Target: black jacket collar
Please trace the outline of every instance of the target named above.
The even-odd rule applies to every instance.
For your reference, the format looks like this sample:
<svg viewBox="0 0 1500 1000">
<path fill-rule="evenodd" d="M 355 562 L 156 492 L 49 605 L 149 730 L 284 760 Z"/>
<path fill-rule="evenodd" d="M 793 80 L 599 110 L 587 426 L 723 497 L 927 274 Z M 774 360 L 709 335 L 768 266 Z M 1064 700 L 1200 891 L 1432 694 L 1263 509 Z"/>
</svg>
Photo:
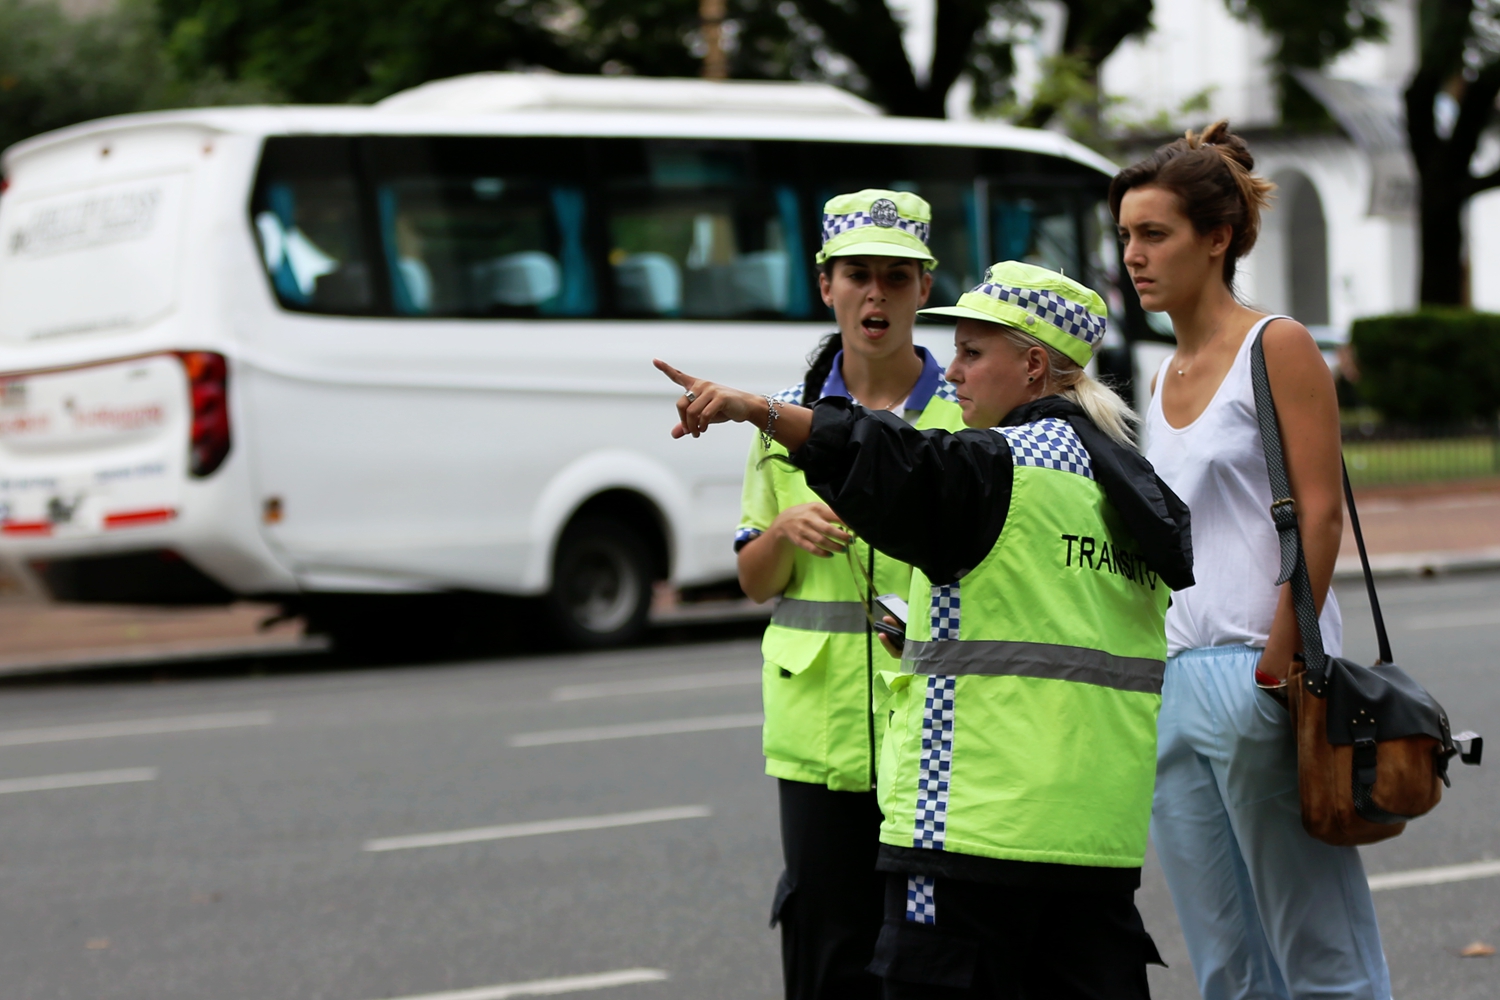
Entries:
<svg viewBox="0 0 1500 1000">
<path fill-rule="evenodd" d="M 1139 453 L 1116 442 L 1096 426 L 1077 403 L 1054 394 L 1016 408 L 1003 419 L 1000 426 L 1017 426 L 1050 417 L 1065 418 L 1078 434 L 1091 459 L 1094 476 L 1140 546 L 1146 563 L 1172 590 L 1182 590 L 1194 584 L 1190 513 L 1186 504 L 1158 477 L 1149 462 Z"/>
</svg>

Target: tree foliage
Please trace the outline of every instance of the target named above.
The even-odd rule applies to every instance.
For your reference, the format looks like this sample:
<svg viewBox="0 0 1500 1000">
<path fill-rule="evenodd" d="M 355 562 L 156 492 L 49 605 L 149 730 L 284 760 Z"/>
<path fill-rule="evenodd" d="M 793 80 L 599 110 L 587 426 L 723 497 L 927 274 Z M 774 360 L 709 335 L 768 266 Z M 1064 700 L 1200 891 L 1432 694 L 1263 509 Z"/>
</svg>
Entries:
<svg viewBox="0 0 1500 1000">
<path fill-rule="evenodd" d="M 127 0 L 102 14 L 77 20 L 67 17 L 55 3 L 35 0 L 0 0 L 0 149 L 36 133 L 103 116 L 162 107 L 255 100 L 271 96 L 261 87 L 228 84 L 217 72 L 189 81 L 178 78 L 165 58 L 152 6 L 145 0 Z"/>
<path fill-rule="evenodd" d="M 1472 168 L 1482 135 L 1497 122 L 1496 101 L 1500 94 L 1500 0 L 1419 0 L 1419 66 L 1405 93 L 1408 139 L 1420 182 L 1421 259 L 1420 299 L 1424 304 L 1458 305 L 1463 303 L 1462 210 L 1470 198 L 1482 191 L 1500 187 L 1500 167 L 1477 177 Z"/>
<path fill-rule="evenodd" d="M 450 0 L 157 0 L 170 54 L 179 71 L 190 77 L 217 70 L 231 79 L 257 81 L 301 102 L 332 103 L 372 100 L 427 80 L 478 71 L 536 66 L 579 72 L 593 68 L 573 56 L 544 21 L 542 6 L 518 0 L 502 0 L 497 4 Z"/>
<path fill-rule="evenodd" d="M 1294 80 L 1289 71 L 1296 68 L 1319 69 L 1359 42 L 1384 40 L 1388 26 L 1379 10 L 1379 0 L 1338 0 L 1334 2 L 1309 2 L 1305 0 L 1227 0 L 1231 13 L 1260 25 L 1277 43 L 1271 62 L 1277 72 L 1283 122 L 1290 125 L 1327 125 L 1330 119 L 1321 105 Z"/>
</svg>

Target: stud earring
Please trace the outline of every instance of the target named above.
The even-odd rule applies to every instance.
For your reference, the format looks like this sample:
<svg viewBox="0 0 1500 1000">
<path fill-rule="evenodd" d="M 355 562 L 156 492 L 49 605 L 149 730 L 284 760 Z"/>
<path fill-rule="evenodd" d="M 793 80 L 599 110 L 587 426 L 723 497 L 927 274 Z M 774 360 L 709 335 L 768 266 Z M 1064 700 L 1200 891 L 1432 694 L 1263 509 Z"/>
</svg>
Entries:
<svg viewBox="0 0 1500 1000">
<path fill-rule="evenodd" d="M 1035 378 L 1034 376 L 1029 376 L 1027 382 L 1028 380 L 1028 383 L 1034 382 Z"/>
</svg>

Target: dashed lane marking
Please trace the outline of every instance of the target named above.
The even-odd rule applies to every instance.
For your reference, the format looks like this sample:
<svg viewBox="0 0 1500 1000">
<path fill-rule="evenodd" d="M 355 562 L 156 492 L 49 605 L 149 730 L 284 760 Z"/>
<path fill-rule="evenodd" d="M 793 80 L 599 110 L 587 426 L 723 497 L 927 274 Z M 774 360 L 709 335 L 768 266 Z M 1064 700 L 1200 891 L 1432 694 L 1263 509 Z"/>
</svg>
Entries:
<svg viewBox="0 0 1500 1000">
<path fill-rule="evenodd" d="M 155 780 L 158 774 L 157 768 L 130 768 L 90 772 L 82 772 L 0 780 L 0 794 L 84 787 L 150 781 Z"/>
<path fill-rule="evenodd" d="M 1370 889 L 1376 891 L 1472 880 L 1500 876 L 1500 860 L 1488 860 L 1477 862 L 1373 875 L 1368 878 Z"/>
<path fill-rule="evenodd" d="M 0 747 L 143 735 L 165 734 L 269 725 L 275 720 L 269 711 L 251 711 L 190 716 L 126 720 L 26 729 L 0 730 Z"/>
<path fill-rule="evenodd" d="M 1500 611 L 1491 609 L 1473 611 L 1426 615 L 1408 619 L 1404 624 L 1407 629 L 1416 630 L 1430 630 L 1493 625 L 1500 625 Z"/>
<path fill-rule="evenodd" d="M 712 809 L 704 804 L 589 817 L 581 817 L 376 839 L 365 842 L 364 851 L 381 852 L 416 848 L 462 844 L 570 832 L 613 828 L 679 820 L 711 817 Z"/>
<path fill-rule="evenodd" d="M 517 734 L 508 740 L 511 747 L 526 747 L 620 739 L 627 738 L 759 727 L 765 721 L 760 713 L 751 713 L 582 728 Z"/>
<path fill-rule="evenodd" d="M 636 984 L 668 980 L 669 975 L 665 970 L 646 968 L 634 968 L 602 973 L 558 978 L 401 997 L 391 1000 L 508 1000 L 519 997 L 559 995 Z"/>
<path fill-rule="evenodd" d="M 713 673 L 659 677 L 630 681 L 608 682 L 562 686 L 553 690 L 552 697 L 553 701 L 569 701 L 607 697 L 761 685 L 762 675 L 760 670 L 747 671 L 726 671 Z"/>
</svg>

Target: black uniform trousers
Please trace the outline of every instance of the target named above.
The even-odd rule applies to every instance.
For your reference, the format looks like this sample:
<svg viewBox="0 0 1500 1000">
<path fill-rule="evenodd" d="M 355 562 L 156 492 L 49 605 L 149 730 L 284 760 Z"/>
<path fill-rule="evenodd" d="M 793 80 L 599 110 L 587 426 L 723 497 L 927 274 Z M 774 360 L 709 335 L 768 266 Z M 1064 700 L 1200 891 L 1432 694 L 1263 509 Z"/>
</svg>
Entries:
<svg viewBox="0 0 1500 1000">
<path fill-rule="evenodd" d="M 872 969 L 884 978 L 884 1000 L 1150 1000 L 1145 964 L 1163 964 L 1134 904 L 1132 891 L 1067 891 L 1052 887 L 1017 887 L 930 877 L 917 910 L 932 917 L 929 924 L 908 918 L 909 874 L 886 874 L 885 917 Z"/>
<path fill-rule="evenodd" d="M 880 1000 L 882 982 L 868 970 L 881 929 L 885 876 L 875 870 L 881 816 L 874 792 L 840 792 L 809 783 L 779 779 L 780 822 L 785 866 L 775 896 L 770 924 L 780 925 L 786 1000 Z"/>
</svg>

